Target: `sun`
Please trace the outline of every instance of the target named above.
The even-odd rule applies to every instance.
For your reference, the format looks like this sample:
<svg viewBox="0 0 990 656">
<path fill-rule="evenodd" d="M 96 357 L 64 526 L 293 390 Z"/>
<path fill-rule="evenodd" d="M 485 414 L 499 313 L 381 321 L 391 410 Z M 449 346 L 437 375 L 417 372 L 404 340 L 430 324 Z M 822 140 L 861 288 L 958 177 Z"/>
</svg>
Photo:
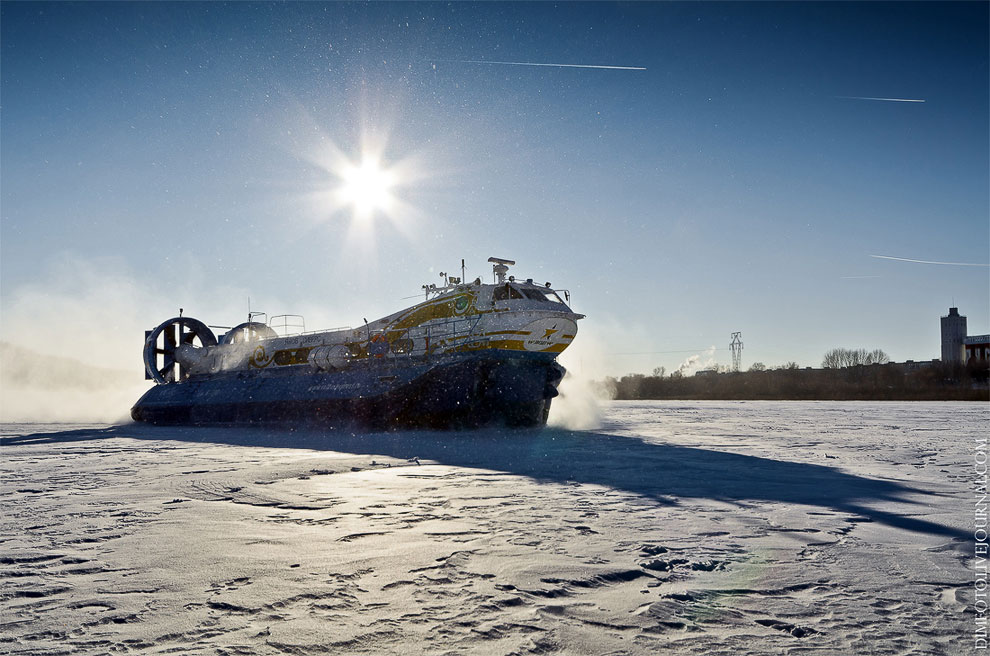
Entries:
<svg viewBox="0 0 990 656">
<path fill-rule="evenodd" d="M 384 167 L 377 158 L 365 155 L 358 165 L 349 163 L 340 170 L 341 185 L 338 190 L 338 197 L 341 205 L 351 207 L 356 218 L 364 219 L 372 218 L 377 212 L 389 213 L 395 201 L 392 191 L 397 182 L 393 173 Z"/>
<path fill-rule="evenodd" d="M 301 155 L 318 169 L 318 175 L 313 178 L 315 184 L 306 195 L 307 208 L 315 221 L 329 225 L 336 234 L 344 233 L 344 249 L 373 249 L 377 234 L 398 232 L 404 238 L 414 240 L 419 236 L 416 227 L 422 216 L 420 212 L 408 198 L 433 169 L 420 155 L 414 153 L 399 157 L 386 156 L 387 145 L 382 137 L 363 139 L 360 147 L 348 152 L 328 139 L 323 139 Z"/>
</svg>

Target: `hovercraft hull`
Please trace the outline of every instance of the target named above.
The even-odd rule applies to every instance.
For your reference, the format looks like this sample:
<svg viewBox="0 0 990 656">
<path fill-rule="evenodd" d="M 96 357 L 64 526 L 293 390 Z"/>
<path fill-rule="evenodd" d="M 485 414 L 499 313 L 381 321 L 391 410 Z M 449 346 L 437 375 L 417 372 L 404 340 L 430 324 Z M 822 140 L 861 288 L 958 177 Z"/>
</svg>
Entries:
<svg viewBox="0 0 990 656">
<path fill-rule="evenodd" d="M 553 358 L 541 353 L 509 353 L 489 350 L 483 353 L 450 355 L 427 358 L 409 358 L 399 362 L 376 358 L 340 371 L 239 371 L 193 378 L 178 383 L 154 386 L 138 400 L 130 413 L 135 420 L 158 424 L 189 424 L 193 425 L 283 423 L 380 429 L 413 427 L 436 428 L 468 428 L 491 424 L 526 427 L 544 425 L 564 370 Z"/>
</svg>

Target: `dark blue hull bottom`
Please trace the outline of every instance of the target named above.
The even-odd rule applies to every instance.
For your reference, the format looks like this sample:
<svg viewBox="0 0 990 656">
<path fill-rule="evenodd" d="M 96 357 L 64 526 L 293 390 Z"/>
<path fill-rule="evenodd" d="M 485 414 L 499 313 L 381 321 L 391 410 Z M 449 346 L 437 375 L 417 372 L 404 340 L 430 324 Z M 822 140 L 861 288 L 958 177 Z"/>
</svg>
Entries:
<svg viewBox="0 0 990 656">
<path fill-rule="evenodd" d="M 305 366 L 291 371 L 230 373 L 152 387 L 131 409 L 133 420 L 158 424 L 242 424 L 275 423 L 379 429 L 406 428 L 469 428 L 492 424 L 520 427 L 543 426 L 565 370 L 553 360 L 527 354 L 516 356 L 459 356 L 429 361 L 373 361 L 338 372 L 313 372 Z"/>
</svg>

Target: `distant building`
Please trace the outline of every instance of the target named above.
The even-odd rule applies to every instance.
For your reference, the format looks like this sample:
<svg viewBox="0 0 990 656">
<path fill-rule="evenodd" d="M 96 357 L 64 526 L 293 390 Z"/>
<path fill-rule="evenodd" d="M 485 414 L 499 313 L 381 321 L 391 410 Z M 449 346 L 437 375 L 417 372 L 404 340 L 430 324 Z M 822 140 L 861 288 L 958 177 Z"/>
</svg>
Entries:
<svg viewBox="0 0 990 656">
<path fill-rule="evenodd" d="M 880 366 L 890 366 L 899 368 L 906 372 L 912 372 L 938 365 L 940 361 L 936 358 L 929 361 L 921 361 L 907 360 L 903 363 L 891 362 Z"/>
<path fill-rule="evenodd" d="M 990 359 L 990 334 L 987 335 L 969 336 L 964 339 L 965 361 L 967 364 L 979 362 L 985 362 Z"/>
<path fill-rule="evenodd" d="M 949 307 L 949 315 L 941 317 L 941 359 L 943 363 L 961 364 L 966 362 L 964 344 L 967 334 L 967 320 L 965 316 L 961 316 L 956 307 Z"/>
</svg>

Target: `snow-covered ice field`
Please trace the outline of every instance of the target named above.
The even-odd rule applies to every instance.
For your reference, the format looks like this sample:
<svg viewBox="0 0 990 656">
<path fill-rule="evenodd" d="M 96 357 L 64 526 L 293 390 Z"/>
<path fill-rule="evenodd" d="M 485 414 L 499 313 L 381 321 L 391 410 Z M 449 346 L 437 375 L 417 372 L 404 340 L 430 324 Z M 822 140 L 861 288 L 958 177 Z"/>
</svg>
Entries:
<svg viewBox="0 0 990 656">
<path fill-rule="evenodd" d="M 617 402 L 605 407 L 600 429 L 584 431 L 346 433 L 340 432 L 21 424 L 3 426 L 0 567 L 0 652 L 19 654 L 187 653 L 226 654 L 659 654 L 960 654 L 973 653 L 975 442 L 990 427 L 990 405 L 961 403 Z"/>
</svg>

